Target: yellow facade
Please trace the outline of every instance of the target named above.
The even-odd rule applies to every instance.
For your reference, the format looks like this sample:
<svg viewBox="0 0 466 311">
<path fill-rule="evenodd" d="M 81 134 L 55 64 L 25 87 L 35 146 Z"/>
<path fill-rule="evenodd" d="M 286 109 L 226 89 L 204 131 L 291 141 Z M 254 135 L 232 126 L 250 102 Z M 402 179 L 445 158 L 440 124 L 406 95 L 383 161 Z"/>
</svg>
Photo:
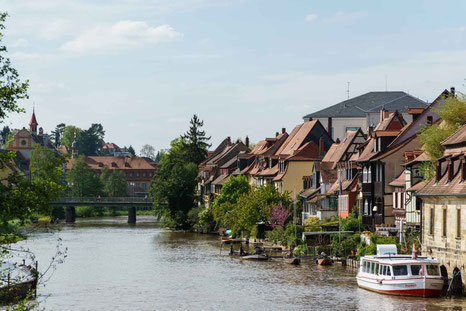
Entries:
<svg viewBox="0 0 466 311">
<path fill-rule="evenodd" d="M 294 194 L 298 195 L 303 189 L 303 177 L 306 176 L 312 175 L 313 165 L 314 167 L 314 161 L 288 161 L 285 173 L 280 181 L 275 182 L 275 185 L 280 192 L 283 193 L 287 191 L 289 192 L 292 198 Z"/>
</svg>

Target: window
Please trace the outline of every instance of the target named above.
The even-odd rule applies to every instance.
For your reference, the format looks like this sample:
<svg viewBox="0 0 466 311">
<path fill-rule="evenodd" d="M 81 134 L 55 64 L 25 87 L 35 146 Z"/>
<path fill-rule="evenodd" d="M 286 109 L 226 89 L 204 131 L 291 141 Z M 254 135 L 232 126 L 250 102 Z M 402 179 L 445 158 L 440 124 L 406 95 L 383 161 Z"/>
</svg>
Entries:
<svg viewBox="0 0 466 311">
<path fill-rule="evenodd" d="M 412 265 L 410 266 L 411 270 L 411 275 L 416 276 L 421 276 L 422 274 L 422 266 L 420 265 Z"/>
<path fill-rule="evenodd" d="M 139 177 L 139 173 L 136 173 L 136 177 Z"/>
<path fill-rule="evenodd" d="M 363 170 L 363 183 L 367 183 L 368 181 L 368 177 L 367 179 L 368 172 L 367 167 L 364 167 Z"/>
<path fill-rule="evenodd" d="M 427 125 L 434 123 L 433 122 L 433 117 L 431 116 L 427 116 Z"/>
<path fill-rule="evenodd" d="M 392 267 L 393 271 L 393 275 L 396 276 L 404 276 L 408 274 L 407 271 L 407 266 L 405 265 L 393 265 Z"/>
<path fill-rule="evenodd" d="M 434 207 L 431 208 L 430 217 L 430 228 L 429 232 L 432 236 L 434 233 L 434 229 L 435 215 L 435 211 Z"/>
<path fill-rule="evenodd" d="M 143 177 L 146 177 L 146 173 L 143 173 Z"/>
<path fill-rule="evenodd" d="M 446 237 L 446 233 L 447 219 L 447 210 L 445 206 L 442 211 L 443 215 L 442 224 L 442 236 L 445 237 Z"/>
<path fill-rule="evenodd" d="M 457 232 L 456 234 L 457 238 L 461 238 L 461 209 L 459 208 L 457 208 Z"/>
<path fill-rule="evenodd" d="M 369 203 L 367 199 L 364 199 L 364 215 L 369 215 Z"/>
<path fill-rule="evenodd" d="M 132 177 L 133 177 L 133 173 L 129 173 L 129 176 Z"/>
<path fill-rule="evenodd" d="M 367 266 L 368 262 L 367 261 L 363 261 L 362 270 L 362 272 L 367 272 L 367 268 L 368 264 Z"/>
<path fill-rule="evenodd" d="M 427 274 L 431 276 L 440 276 L 440 274 L 439 267 L 435 265 L 427 265 L 426 268 Z"/>
<path fill-rule="evenodd" d="M 146 183 L 142 183 L 142 187 L 145 191 L 146 189 Z"/>
<path fill-rule="evenodd" d="M 379 263 L 376 263 L 375 266 L 375 274 L 379 275 L 377 274 L 379 274 L 379 270 L 380 266 Z"/>
<path fill-rule="evenodd" d="M 368 174 L 367 178 L 368 178 L 367 182 L 370 183 L 372 182 L 372 171 L 370 165 L 368 168 Z"/>
<path fill-rule="evenodd" d="M 350 131 L 355 131 L 359 129 L 359 127 L 352 127 L 349 126 L 345 127 L 345 132 Z"/>
</svg>

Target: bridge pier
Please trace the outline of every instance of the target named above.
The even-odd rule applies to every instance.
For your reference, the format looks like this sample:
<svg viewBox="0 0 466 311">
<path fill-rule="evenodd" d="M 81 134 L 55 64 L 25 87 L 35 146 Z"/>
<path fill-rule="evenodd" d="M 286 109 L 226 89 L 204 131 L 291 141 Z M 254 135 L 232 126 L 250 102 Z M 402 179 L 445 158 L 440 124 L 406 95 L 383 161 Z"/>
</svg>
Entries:
<svg viewBox="0 0 466 311">
<path fill-rule="evenodd" d="M 76 220 L 76 214 L 75 207 L 73 206 L 67 206 L 65 215 L 66 223 L 74 223 Z"/>
<path fill-rule="evenodd" d="M 137 223 L 136 222 L 136 207 L 132 206 L 134 207 L 128 207 L 128 223 L 133 224 Z"/>
</svg>

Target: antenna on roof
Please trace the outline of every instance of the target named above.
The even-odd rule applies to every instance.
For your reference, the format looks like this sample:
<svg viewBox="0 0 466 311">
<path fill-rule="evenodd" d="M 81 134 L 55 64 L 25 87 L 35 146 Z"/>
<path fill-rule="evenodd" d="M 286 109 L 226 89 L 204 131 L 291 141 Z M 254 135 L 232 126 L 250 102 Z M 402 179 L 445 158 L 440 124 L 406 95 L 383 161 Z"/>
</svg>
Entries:
<svg viewBox="0 0 466 311">
<path fill-rule="evenodd" d="M 348 81 L 347 84 L 347 99 L 351 98 L 350 97 L 350 81 Z"/>
</svg>

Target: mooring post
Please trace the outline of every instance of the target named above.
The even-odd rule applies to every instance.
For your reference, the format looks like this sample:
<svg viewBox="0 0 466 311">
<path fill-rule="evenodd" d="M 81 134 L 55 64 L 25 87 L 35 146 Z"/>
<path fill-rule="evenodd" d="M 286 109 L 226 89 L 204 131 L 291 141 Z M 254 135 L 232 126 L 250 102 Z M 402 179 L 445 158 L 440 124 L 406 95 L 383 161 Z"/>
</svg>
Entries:
<svg viewBox="0 0 466 311">
<path fill-rule="evenodd" d="M 136 207 L 128 207 L 128 223 L 132 224 L 136 223 Z"/>
<path fill-rule="evenodd" d="M 73 206 L 67 206 L 66 209 L 66 223 L 74 223 L 76 220 L 76 214 L 75 207 Z"/>
</svg>

